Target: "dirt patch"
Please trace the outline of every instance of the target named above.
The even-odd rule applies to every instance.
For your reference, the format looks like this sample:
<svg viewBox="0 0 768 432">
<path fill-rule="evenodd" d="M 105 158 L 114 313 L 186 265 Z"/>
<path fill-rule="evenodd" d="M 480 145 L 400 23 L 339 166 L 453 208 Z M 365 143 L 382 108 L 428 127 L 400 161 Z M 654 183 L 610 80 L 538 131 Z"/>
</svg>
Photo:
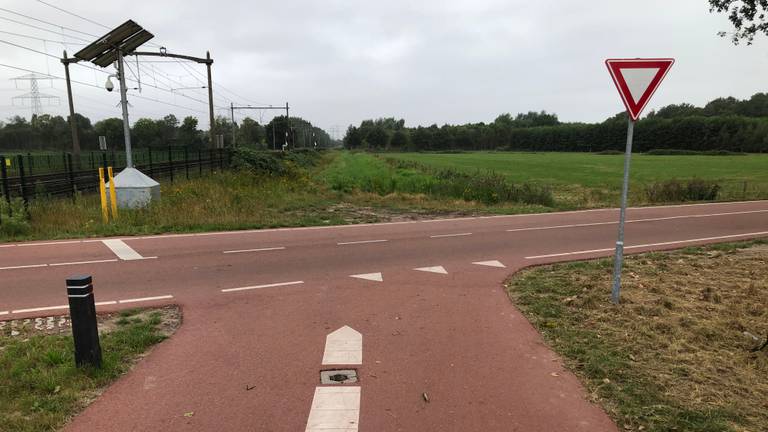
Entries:
<svg viewBox="0 0 768 432">
<path fill-rule="evenodd" d="M 621 306 L 615 307 L 610 302 L 612 260 L 604 260 L 546 266 L 525 271 L 512 278 L 509 283 L 510 296 L 558 352 L 568 359 L 570 365 L 621 426 L 628 430 L 717 430 L 768 431 L 768 349 L 751 352 L 768 338 L 768 244 L 753 244 L 748 246 L 723 245 L 690 249 L 669 253 L 651 253 L 627 257 L 622 289 Z"/>
</svg>

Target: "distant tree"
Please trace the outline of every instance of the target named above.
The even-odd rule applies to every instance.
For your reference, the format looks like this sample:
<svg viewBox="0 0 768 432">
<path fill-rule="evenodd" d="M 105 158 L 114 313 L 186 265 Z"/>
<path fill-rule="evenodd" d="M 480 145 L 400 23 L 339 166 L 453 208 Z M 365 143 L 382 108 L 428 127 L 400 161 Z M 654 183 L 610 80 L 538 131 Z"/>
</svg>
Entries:
<svg viewBox="0 0 768 432">
<path fill-rule="evenodd" d="M 348 149 L 356 149 L 362 147 L 362 139 L 359 128 L 351 125 L 348 128 L 343 140 L 344 147 Z"/>
<path fill-rule="evenodd" d="M 731 41 L 737 45 L 740 41 L 746 41 L 748 45 L 751 45 L 755 36 L 761 33 L 768 35 L 768 0 L 708 0 L 710 5 L 710 12 L 727 13 L 729 18 L 736 31 L 730 34 Z M 721 37 L 729 36 L 728 32 L 722 31 L 718 33 Z"/>
<path fill-rule="evenodd" d="M 203 141 L 202 132 L 197 129 L 198 125 L 198 119 L 192 116 L 188 116 L 183 119 L 181 126 L 179 126 L 177 136 L 177 141 L 179 145 L 198 149 L 203 147 Z"/>
<path fill-rule="evenodd" d="M 407 149 L 411 146 L 411 142 L 410 137 L 407 131 L 401 130 L 396 130 L 392 135 L 390 142 L 390 146 L 391 148 L 400 150 Z"/>
<path fill-rule="evenodd" d="M 107 142 L 108 148 L 124 148 L 124 138 L 123 123 L 122 119 L 116 118 L 109 118 L 97 122 L 94 126 L 94 130 L 97 136 L 105 136 Z"/>
<path fill-rule="evenodd" d="M 237 139 L 238 146 L 246 146 L 256 148 L 260 148 L 264 146 L 264 137 L 265 139 L 264 127 L 250 117 L 246 117 L 240 122 Z"/>
<path fill-rule="evenodd" d="M 672 104 L 661 108 L 657 111 L 652 111 L 648 113 L 648 118 L 658 117 L 661 118 L 676 118 L 693 116 L 702 114 L 702 109 L 687 103 L 682 103 L 680 104 Z"/>
<path fill-rule="evenodd" d="M 132 131 L 132 136 L 136 143 L 136 147 L 159 147 L 162 145 L 161 132 L 162 125 L 157 121 L 147 118 L 139 118 L 134 124 Z"/>
</svg>

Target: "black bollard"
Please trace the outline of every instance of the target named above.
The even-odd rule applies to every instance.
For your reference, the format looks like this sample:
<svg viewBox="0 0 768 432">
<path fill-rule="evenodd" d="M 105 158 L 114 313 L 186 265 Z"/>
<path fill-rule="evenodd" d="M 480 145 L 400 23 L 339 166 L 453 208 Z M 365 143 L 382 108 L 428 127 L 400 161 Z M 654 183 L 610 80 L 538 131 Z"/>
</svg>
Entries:
<svg viewBox="0 0 768 432">
<path fill-rule="evenodd" d="M 98 331 L 92 280 L 92 276 L 74 276 L 66 279 L 67 291 L 75 350 L 75 359 L 77 367 L 90 366 L 100 368 L 102 359 Z"/>
</svg>

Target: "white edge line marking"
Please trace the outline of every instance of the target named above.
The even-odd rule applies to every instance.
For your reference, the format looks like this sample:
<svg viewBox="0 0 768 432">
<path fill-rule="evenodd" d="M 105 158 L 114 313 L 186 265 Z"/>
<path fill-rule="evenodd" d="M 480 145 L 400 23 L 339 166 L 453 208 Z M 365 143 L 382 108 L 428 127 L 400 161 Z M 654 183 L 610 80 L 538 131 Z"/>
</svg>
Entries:
<svg viewBox="0 0 768 432">
<path fill-rule="evenodd" d="M 388 240 L 384 239 L 381 239 L 377 240 L 366 240 L 360 241 L 340 242 L 336 244 L 340 246 L 343 245 L 353 245 L 360 244 L 375 243 L 388 242 Z"/>
<path fill-rule="evenodd" d="M 631 249 L 681 244 L 705 241 L 718 240 L 736 238 L 768 235 L 768 231 L 764 231 L 762 232 L 757 232 L 729 235 L 712 237 L 698 238 L 683 240 L 665 242 L 645 244 L 626 246 L 623 249 Z M 604 249 L 587 250 L 561 253 L 542 255 L 525 257 L 525 259 L 533 259 L 557 257 L 573 255 L 585 254 L 603 252 L 614 250 L 614 248 L 602 248 Z"/>
<path fill-rule="evenodd" d="M 116 262 L 119 260 L 117 259 L 106 259 L 104 260 L 82 261 L 78 262 L 74 262 L 54 263 L 48 265 L 51 266 L 64 266 L 73 265 L 90 264 L 103 263 L 112 262 Z"/>
<path fill-rule="evenodd" d="M 47 307 L 33 308 L 25 309 L 13 310 L 12 313 L 15 314 L 44 311 L 55 310 L 63 309 L 67 309 L 70 307 L 67 305 L 62 305 L 58 306 L 53 306 Z"/>
<path fill-rule="evenodd" d="M 225 254 L 244 253 L 251 252 L 270 251 L 279 250 L 284 250 L 287 248 L 283 247 L 270 247 L 268 248 L 247 249 L 239 250 L 231 250 L 223 251 L 224 255 Z"/>
<path fill-rule="evenodd" d="M 697 215 L 683 215 L 664 217 L 637 219 L 625 221 L 628 223 L 634 223 L 658 221 L 673 220 L 681 219 L 713 217 L 735 215 L 741 215 L 761 213 L 768 213 L 768 210 L 752 210 L 754 211 L 730 212 Z M 615 225 L 619 223 L 618 221 L 610 221 L 608 222 L 602 222 L 575 224 L 520 228 L 505 230 L 509 232 L 534 231 L 539 230 L 546 230 L 568 228 L 585 227 L 607 225 Z"/>
<path fill-rule="evenodd" d="M 468 236 L 473 234 L 471 233 L 467 232 L 469 233 L 461 233 L 449 234 L 435 235 L 429 237 L 431 238 L 440 238 L 451 237 Z"/>
<path fill-rule="evenodd" d="M 303 284 L 305 281 L 293 281 L 291 282 L 286 282 L 269 284 L 243 287 L 226 289 L 222 289 L 221 292 L 225 293 L 229 292 L 233 292 L 249 290 L 268 288 L 286 286 Z"/>
<path fill-rule="evenodd" d="M 22 269 L 29 268 L 33 268 L 46 267 L 49 265 L 47 264 L 36 264 L 32 265 L 26 265 L 16 266 L 4 267 L 0 267 L 0 270 Z"/>
<path fill-rule="evenodd" d="M 120 300 L 117 302 L 121 304 L 128 303 L 144 302 L 151 301 L 168 299 L 172 299 L 174 297 L 171 295 L 165 295 L 163 296 L 150 297 L 140 298 L 128 299 L 122 300 Z"/>
</svg>

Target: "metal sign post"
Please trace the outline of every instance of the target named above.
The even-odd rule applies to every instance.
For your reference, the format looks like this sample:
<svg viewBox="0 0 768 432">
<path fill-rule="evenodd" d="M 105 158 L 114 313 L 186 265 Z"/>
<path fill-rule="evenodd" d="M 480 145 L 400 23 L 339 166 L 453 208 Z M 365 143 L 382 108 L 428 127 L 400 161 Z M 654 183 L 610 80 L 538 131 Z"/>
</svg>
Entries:
<svg viewBox="0 0 768 432">
<path fill-rule="evenodd" d="M 613 277 L 612 296 L 612 300 L 614 304 L 618 304 L 620 297 L 621 274 L 623 265 L 624 233 L 628 191 L 630 163 L 632 150 L 633 134 L 635 121 L 630 118 L 628 122 L 627 139 L 624 163 L 624 171 L 620 211 L 620 217 L 618 235 L 618 239 L 616 243 Z"/>
<path fill-rule="evenodd" d="M 618 304 L 620 299 L 621 275 L 623 264 L 624 240 L 626 212 L 628 198 L 629 174 L 632 149 L 634 125 L 639 118 L 643 110 L 671 67 L 674 63 L 674 59 L 668 58 L 658 59 L 609 59 L 605 62 L 628 113 L 628 122 L 627 139 L 624 163 L 624 170 L 620 209 L 620 217 L 618 235 L 615 252 L 612 291 L 612 300 L 614 304 Z"/>
</svg>

